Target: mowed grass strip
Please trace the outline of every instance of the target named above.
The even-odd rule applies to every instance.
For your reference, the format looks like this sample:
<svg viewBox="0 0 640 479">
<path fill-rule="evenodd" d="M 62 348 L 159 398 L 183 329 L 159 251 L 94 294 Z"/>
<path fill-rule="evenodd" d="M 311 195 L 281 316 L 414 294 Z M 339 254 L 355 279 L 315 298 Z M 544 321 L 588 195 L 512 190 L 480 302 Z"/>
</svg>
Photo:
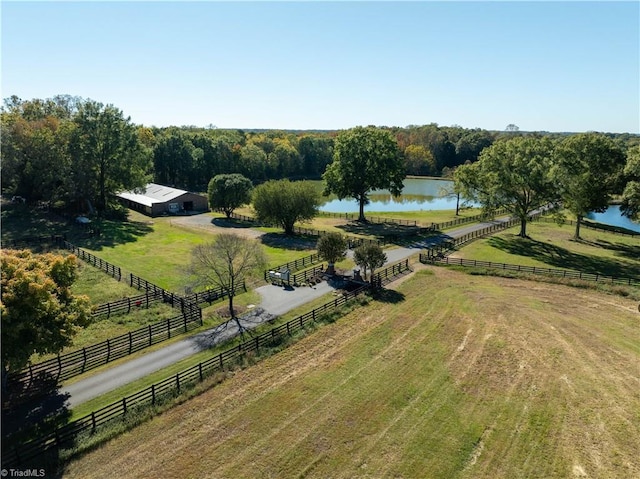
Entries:
<svg viewBox="0 0 640 479">
<path fill-rule="evenodd" d="M 361 477 L 470 478 L 637 477 L 640 473 L 637 457 L 640 423 L 637 366 L 640 355 L 640 332 L 637 305 L 629 299 L 563 287 L 502 278 L 472 277 L 443 268 L 428 268 L 403 281 L 392 301 L 372 303 L 323 328 L 284 351 L 234 375 L 220 385 L 167 412 L 68 465 L 64 477 L 106 477 L 113 470 L 127 471 L 129 477 L 206 477 L 231 478 L 280 477 L 344 478 Z"/>
</svg>

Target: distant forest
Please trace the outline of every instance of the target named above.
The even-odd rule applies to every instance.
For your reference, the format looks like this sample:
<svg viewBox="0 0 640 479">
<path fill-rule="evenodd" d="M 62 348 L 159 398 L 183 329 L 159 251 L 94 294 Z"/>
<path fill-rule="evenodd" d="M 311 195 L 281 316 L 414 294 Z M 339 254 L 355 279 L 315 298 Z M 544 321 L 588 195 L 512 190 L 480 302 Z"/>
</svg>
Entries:
<svg viewBox="0 0 640 479">
<path fill-rule="evenodd" d="M 205 191 L 210 178 L 222 173 L 240 173 L 257 183 L 276 178 L 303 179 L 319 179 L 333 159 L 333 144 L 338 131 L 303 131 L 219 129 L 211 126 L 205 128 L 190 126 L 159 128 L 133 124 L 118 107 L 66 95 L 60 95 L 49 99 L 24 101 L 14 96 L 6 99 L 2 111 L 2 131 L 3 193 L 27 196 L 32 200 L 53 200 L 57 197 L 86 197 L 90 188 L 102 192 L 99 202 L 107 202 L 106 193 L 114 187 L 104 181 L 104 177 L 120 176 L 119 186 L 126 187 L 131 178 L 139 185 L 141 176 L 158 183 L 196 191 Z M 378 127 L 390 131 L 395 136 L 404 161 L 406 175 L 449 176 L 458 165 L 475 162 L 483 149 L 502 139 L 517 135 L 563 137 L 571 133 L 522 132 L 514 125 L 509 125 L 501 132 L 432 124 L 401 127 Z M 640 144 L 640 136 L 627 133 L 609 135 L 626 150 L 631 146 Z M 90 170 L 96 170 L 95 178 L 87 177 Z M 128 156 L 136 161 L 124 161 Z"/>
</svg>

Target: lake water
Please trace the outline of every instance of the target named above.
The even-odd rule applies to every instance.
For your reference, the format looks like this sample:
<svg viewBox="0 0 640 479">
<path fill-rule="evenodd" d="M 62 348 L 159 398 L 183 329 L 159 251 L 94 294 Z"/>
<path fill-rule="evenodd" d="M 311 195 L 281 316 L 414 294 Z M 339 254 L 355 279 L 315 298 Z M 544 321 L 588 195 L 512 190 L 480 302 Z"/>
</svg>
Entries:
<svg viewBox="0 0 640 479">
<path fill-rule="evenodd" d="M 452 191 L 453 182 L 448 180 L 417 178 L 406 178 L 404 182 L 404 187 L 401 196 L 394 198 L 387 190 L 375 190 L 369 195 L 370 203 L 365 206 L 365 212 L 392 212 L 430 210 L 454 210 L 456 206 L 456 196 L 446 195 L 446 190 Z M 599 222 L 640 232 L 640 224 L 621 215 L 619 206 L 613 204 L 604 213 L 590 213 L 587 218 Z M 339 200 L 335 198 L 329 200 L 320 206 L 320 211 L 340 213 L 357 213 L 359 209 L 358 202 L 352 199 Z"/>
<path fill-rule="evenodd" d="M 446 196 L 446 189 L 452 190 L 453 182 L 447 180 L 406 178 L 404 182 L 404 187 L 401 196 L 395 198 L 386 190 L 373 190 L 369 196 L 371 202 L 365 206 L 365 212 L 387 212 L 433 210 L 448 210 L 456 208 L 456 196 Z M 341 213 L 358 212 L 359 208 L 358 202 L 352 199 L 331 199 L 319 207 L 321 211 Z"/>
<path fill-rule="evenodd" d="M 588 219 L 614 226 L 623 227 L 630 230 L 640 232 L 640 223 L 634 222 L 621 214 L 619 205 L 611 205 L 604 213 L 589 213 L 587 216 Z"/>
</svg>

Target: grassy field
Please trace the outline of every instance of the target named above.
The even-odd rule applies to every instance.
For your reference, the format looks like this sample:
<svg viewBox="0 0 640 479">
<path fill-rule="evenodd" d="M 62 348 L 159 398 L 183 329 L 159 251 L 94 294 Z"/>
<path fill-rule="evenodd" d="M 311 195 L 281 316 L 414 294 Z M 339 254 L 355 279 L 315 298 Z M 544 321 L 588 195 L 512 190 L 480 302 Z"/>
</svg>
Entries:
<svg viewBox="0 0 640 479">
<path fill-rule="evenodd" d="M 619 277 L 628 277 L 640 279 L 640 237 L 627 237 L 597 230 L 583 229 L 581 233 L 581 240 L 573 240 L 574 226 L 562 226 L 552 223 L 535 222 L 527 226 L 528 238 L 518 238 L 519 226 L 469 244 L 452 254 L 453 257 L 458 257 L 496 262 L 575 270 L 590 273 L 595 273 Z"/>
<path fill-rule="evenodd" d="M 234 375 L 231 379 L 121 436 L 68 465 L 62 477 L 102 478 L 123 470 L 128 477 L 189 477 L 244 478 L 293 477 L 344 478 L 363 477 L 468 478 L 639 477 L 640 419 L 637 366 L 640 359 L 640 319 L 636 303 L 625 298 L 552 285 L 501 278 L 471 277 L 449 269 L 427 268 L 401 282 L 386 302 L 374 302 L 323 328 L 284 351 Z"/>
</svg>

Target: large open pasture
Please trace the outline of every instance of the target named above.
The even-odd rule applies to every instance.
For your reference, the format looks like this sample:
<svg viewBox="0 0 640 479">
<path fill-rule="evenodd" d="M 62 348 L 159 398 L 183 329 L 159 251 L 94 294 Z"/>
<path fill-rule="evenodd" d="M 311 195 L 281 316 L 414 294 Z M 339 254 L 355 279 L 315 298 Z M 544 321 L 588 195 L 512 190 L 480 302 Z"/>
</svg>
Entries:
<svg viewBox="0 0 640 479">
<path fill-rule="evenodd" d="M 384 477 L 423 478 L 628 478 L 640 476 L 640 406 L 638 368 L 640 357 L 640 317 L 636 302 L 623 297 L 516 279 L 470 276 L 449 269 L 424 267 L 382 298 L 317 331 L 286 350 L 236 374 L 225 382 L 98 448 L 68 465 L 62 476 L 72 478 L 103 478 L 119 471 L 129 477 L 205 477 L 228 478 L 311 477 L 325 478 Z"/>
</svg>

